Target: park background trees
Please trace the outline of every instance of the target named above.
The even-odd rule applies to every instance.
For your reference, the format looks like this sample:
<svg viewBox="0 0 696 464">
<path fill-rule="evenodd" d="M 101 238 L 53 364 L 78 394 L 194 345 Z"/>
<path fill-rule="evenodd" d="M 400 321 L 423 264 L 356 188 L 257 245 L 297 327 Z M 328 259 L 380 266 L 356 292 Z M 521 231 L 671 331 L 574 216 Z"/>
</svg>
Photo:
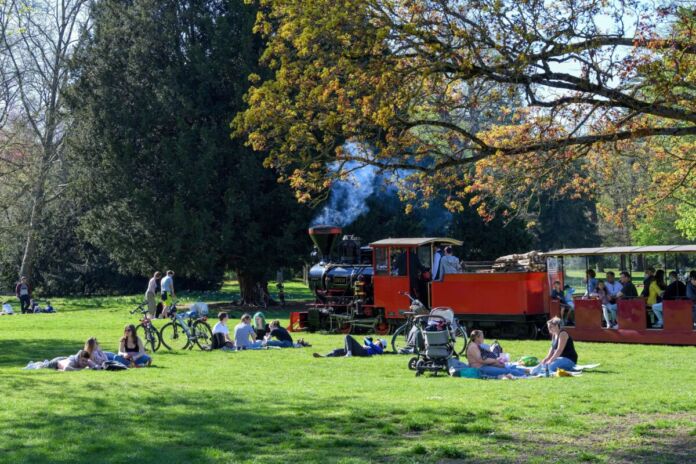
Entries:
<svg viewBox="0 0 696 464">
<path fill-rule="evenodd" d="M 33 2 L 31 8 L 17 0 L 8 0 L 0 5 L 0 78 L 0 280 L 9 288 L 20 273 L 33 273 L 35 283 L 51 292 L 84 293 L 137 290 L 153 269 L 175 268 L 183 287 L 215 288 L 229 270 L 238 276 L 246 295 L 282 267 L 296 268 L 304 263 L 311 245 L 303 229 L 325 217 L 345 220 L 345 230 L 369 240 L 396 235 L 452 235 L 468 243 L 463 259 L 488 259 L 515 251 L 586 245 L 692 241 L 696 235 L 694 196 L 694 10 L 666 1 L 660 7 L 632 0 L 527 1 L 265 0 L 170 0 Z M 365 204 L 360 214 L 323 215 L 341 186 L 342 193 Z M 370 186 L 340 182 L 363 169 L 373 169 Z"/>
</svg>

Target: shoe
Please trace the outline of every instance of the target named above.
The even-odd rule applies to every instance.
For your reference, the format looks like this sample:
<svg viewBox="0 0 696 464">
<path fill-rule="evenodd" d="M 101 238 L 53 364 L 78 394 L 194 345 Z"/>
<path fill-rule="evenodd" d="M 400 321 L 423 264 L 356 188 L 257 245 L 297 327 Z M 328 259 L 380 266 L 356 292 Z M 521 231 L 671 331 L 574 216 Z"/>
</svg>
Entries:
<svg viewBox="0 0 696 464">
<path fill-rule="evenodd" d="M 315 352 L 314 354 L 313 352 L 313 357 L 316 358 L 320 358 L 325 357 L 320 354 Z"/>
<path fill-rule="evenodd" d="M 345 356 L 346 357 L 352 357 L 352 353 L 351 352 L 347 352 Z"/>
</svg>

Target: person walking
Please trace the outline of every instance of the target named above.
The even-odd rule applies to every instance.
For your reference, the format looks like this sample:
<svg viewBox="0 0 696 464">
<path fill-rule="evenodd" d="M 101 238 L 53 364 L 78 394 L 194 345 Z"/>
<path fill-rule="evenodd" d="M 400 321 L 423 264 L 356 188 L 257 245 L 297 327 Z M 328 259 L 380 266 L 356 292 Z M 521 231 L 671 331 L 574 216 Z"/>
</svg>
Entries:
<svg viewBox="0 0 696 464">
<path fill-rule="evenodd" d="M 161 297 L 164 307 L 162 314 L 164 318 L 168 317 L 171 306 L 173 304 L 176 297 L 173 278 L 175 274 L 173 270 L 168 270 L 165 277 L 161 281 Z"/>
<path fill-rule="evenodd" d="M 32 312 L 30 308 L 30 304 L 32 292 L 31 286 L 28 282 L 27 276 L 22 276 L 19 282 L 16 287 L 16 295 L 20 302 L 21 312 L 22 314 Z"/>
<path fill-rule="evenodd" d="M 147 303 L 148 310 L 148 314 L 151 319 L 155 318 L 156 314 L 156 303 L 155 299 L 157 287 L 158 282 L 161 277 L 161 273 L 158 271 L 156 271 L 151 279 L 149 280 L 145 295 L 145 299 Z"/>
</svg>

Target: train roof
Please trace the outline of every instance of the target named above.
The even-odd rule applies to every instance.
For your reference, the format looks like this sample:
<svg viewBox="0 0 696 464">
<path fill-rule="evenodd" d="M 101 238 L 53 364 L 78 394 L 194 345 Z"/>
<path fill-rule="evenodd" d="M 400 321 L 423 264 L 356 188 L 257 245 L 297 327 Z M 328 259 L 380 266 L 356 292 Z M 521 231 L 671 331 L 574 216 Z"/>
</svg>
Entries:
<svg viewBox="0 0 696 464">
<path fill-rule="evenodd" d="M 377 241 L 370 244 L 371 247 L 384 247 L 389 246 L 416 247 L 433 243 L 460 246 L 464 243 L 463 242 L 452 238 L 436 237 L 427 237 L 423 238 L 390 238 Z"/>
<path fill-rule="evenodd" d="M 631 246 L 609 247 L 562 249 L 554 250 L 544 253 L 545 256 L 577 256 L 600 255 L 625 254 L 639 254 L 662 253 L 696 253 L 696 245 L 657 245 L 655 246 Z"/>
</svg>

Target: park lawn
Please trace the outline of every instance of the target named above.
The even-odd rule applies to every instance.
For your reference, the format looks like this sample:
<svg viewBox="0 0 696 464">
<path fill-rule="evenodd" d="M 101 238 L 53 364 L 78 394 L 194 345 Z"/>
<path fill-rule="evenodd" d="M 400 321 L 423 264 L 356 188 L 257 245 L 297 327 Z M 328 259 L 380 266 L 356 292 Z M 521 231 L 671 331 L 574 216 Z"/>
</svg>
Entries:
<svg viewBox="0 0 696 464">
<path fill-rule="evenodd" d="M 0 376 L 3 388 L 0 397 L 0 462 L 111 463 L 256 463 L 479 462 L 483 463 L 544 462 L 693 462 L 696 452 L 696 348 L 577 343 L 581 363 L 602 362 L 601 368 L 580 377 L 505 381 L 487 381 L 425 376 L 417 378 L 406 367 L 408 357 L 392 355 L 372 358 L 313 359 L 312 351 L 326 352 L 343 343 L 338 335 L 303 334 L 313 348 L 242 352 L 158 351 L 152 368 L 115 372 L 87 371 L 75 372 L 25 371 L 21 369 L 29 360 L 41 360 L 75 352 L 88 336 L 97 336 L 106 349 L 114 350 L 125 323 L 137 321 L 127 313 L 133 301 L 118 298 L 61 300 L 58 314 L 0 316 Z M 514 356 L 529 354 L 543 356 L 549 341 L 502 341 L 503 347 Z M 287 318 L 287 312 L 270 311 L 268 316 Z"/>
</svg>

